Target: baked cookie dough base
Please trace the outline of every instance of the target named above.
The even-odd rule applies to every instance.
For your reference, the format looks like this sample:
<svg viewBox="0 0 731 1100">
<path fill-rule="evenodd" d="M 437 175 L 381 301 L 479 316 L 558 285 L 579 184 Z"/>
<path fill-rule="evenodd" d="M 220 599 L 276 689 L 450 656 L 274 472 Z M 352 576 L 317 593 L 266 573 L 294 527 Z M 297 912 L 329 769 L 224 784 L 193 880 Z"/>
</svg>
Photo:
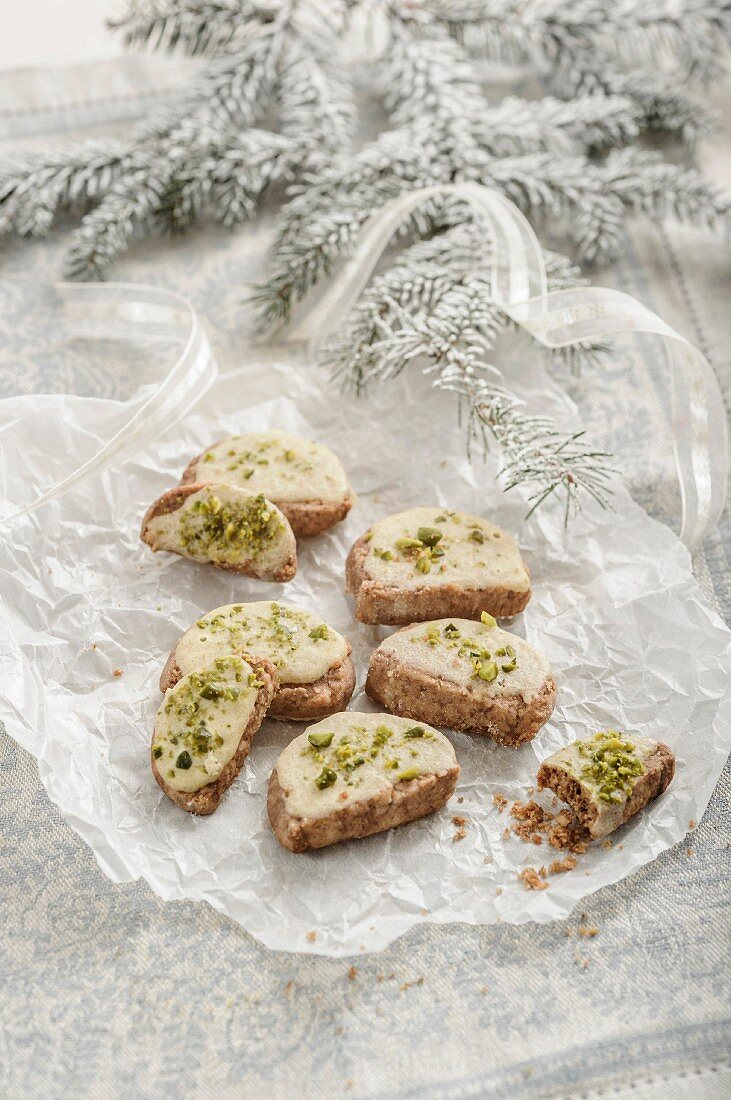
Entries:
<svg viewBox="0 0 731 1100">
<path fill-rule="evenodd" d="M 549 719 L 555 705 L 556 685 L 552 677 L 547 678 L 541 691 L 527 704 L 520 695 L 504 695 L 495 697 L 472 695 L 461 686 L 404 666 L 391 654 L 376 650 L 371 659 L 365 689 L 369 697 L 395 715 L 470 733 L 490 736 L 496 743 L 514 747 L 532 739 Z"/>
<path fill-rule="evenodd" d="M 188 812 L 197 815 L 208 815 L 216 810 L 225 792 L 231 785 L 241 769 L 250 750 L 253 738 L 260 727 L 275 693 L 278 680 L 275 666 L 267 660 L 258 660 L 242 654 L 263 684 L 258 692 L 253 711 L 234 754 L 214 781 L 195 791 L 179 791 L 172 788 L 159 772 L 155 759 L 151 755 L 151 768 L 156 781 L 165 794 L 177 805 Z"/>
<path fill-rule="evenodd" d="M 531 597 L 530 589 L 518 591 L 502 587 L 467 589 L 452 584 L 434 585 L 411 589 L 385 586 L 366 577 L 364 565 L 370 546 L 368 538 L 363 536 L 353 544 L 346 561 L 346 592 L 356 597 L 355 616 L 358 621 L 368 624 L 400 625 L 443 618 L 450 616 L 478 620 L 484 610 L 497 618 L 507 618 L 516 615 L 526 607 Z"/>
<path fill-rule="evenodd" d="M 327 816 L 315 818 L 299 818 L 288 813 L 285 807 L 285 793 L 280 784 L 276 767 L 272 772 L 268 788 L 267 809 L 270 823 L 279 843 L 288 850 L 299 853 L 328 846 L 352 838 L 362 838 L 426 816 L 438 810 L 447 802 L 454 792 L 460 769 L 457 764 L 442 775 L 426 774 L 412 780 L 402 780 L 373 798 L 346 806 Z"/>
</svg>

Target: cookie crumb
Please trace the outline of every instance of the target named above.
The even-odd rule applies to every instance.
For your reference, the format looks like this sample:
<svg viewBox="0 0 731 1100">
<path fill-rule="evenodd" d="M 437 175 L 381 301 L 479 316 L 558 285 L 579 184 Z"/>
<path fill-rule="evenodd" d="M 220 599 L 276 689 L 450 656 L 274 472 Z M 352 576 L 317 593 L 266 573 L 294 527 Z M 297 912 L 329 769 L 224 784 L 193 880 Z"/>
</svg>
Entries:
<svg viewBox="0 0 731 1100">
<path fill-rule="evenodd" d="M 316 931 L 309 931 L 306 937 L 308 942 L 315 943 L 317 935 Z"/>
<path fill-rule="evenodd" d="M 508 803 L 508 799 L 500 793 L 495 793 L 493 796 L 493 802 L 499 813 L 503 812 Z"/>
<path fill-rule="evenodd" d="M 351 981 L 356 981 L 358 971 L 356 966 L 351 965 L 348 971 L 347 977 Z"/>
<path fill-rule="evenodd" d="M 593 938 L 598 934 L 599 930 L 595 925 L 587 925 L 581 924 L 578 928 L 579 935 L 585 938 Z"/>
<path fill-rule="evenodd" d="M 695 853 L 693 848 L 688 848 L 686 851 L 686 856 L 690 858 L 691 857 L 693 857 Z"/>
<path fill-rule="evenodd" d="M 483 859 L 483 863 L 486 864 L 491 864 L 493 861 L 493 857 L 490 855 L 485 855 Z"/>
<path fill-rule="evenodd" d="M 464 816 L 458 815 L 453 815 L 452 819 L 452 823 L 456 826 L 463 826 L 467 824 L 467 820 Z"/>
<path fill-rule="evenodd" d="M 464 801 L 464 799 L 461 795 L 457 800 L 458 804 L 462 804 Z"/>
<path fill-rule="evenodd" d="M 697 827 L 697 823 L 695 819 L 690 819 L 689 823 L 688 825 L 689 829 L 693 830 Z"/>
<path fill-rule="evenodd" d="M 608 850 L 613 847 L 613 842 L 608 837 L 601 842 L 602 849 Z"/>
<path fill-rule="evenodd" d="M 294 982 L 291 980 L 287 982 L 284 988 L 284 994 L 290 997 L 294 990 Z"/>
<path fill-rule="evenodd" d="M 576 858 L 570 855 L 563 858 L 552 861 L 549 867 L 549 873 L 553 875 L 567 872 L 576 868 L 577 862 Z"/>
<path fill-rule="evenodd" d="M 403 983 L 399 986 L 400 991 L 405 991 L 409 989 L 414 986 L 419 986 L 423 985 L 425 980 L 423 976 L 419 978 L 411 981 L 407 981 Z"/>
<path fill-rule="evenodd" d="M 119 678 L 123 675 L 123 671 L 121 668 L 117 668 L 113 670 L 113 674 L 115 678 Z"/>
<path fill-rule="evenodd" d="M 490 988 L 486 985 L 482 985 L 480 988 L 479 992 L 484 995 L 488 993 Z"/>
<path fill-rule="evenodd" d="M 528 867 L 519 872 L 517 877 L 522 881 L 526 889 L 531 890 L 544 890 L 548 888 L 548 883 L 544 881 L 539 872 L 534 868 Z"/>
<path fill-rule="evenodd" d="M 463 840 L 467 835 L 467 830 L 463 827 L 456 830 L 452 838 L 452 842 L 457 842 Z"/>
</svg>

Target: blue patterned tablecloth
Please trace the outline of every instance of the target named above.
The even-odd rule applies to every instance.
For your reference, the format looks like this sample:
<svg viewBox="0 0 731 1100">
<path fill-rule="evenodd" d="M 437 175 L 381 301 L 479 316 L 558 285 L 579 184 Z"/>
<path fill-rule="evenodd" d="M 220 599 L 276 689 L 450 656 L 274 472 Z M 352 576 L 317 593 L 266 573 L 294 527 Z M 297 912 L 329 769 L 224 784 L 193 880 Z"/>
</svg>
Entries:
<svg viewBox="0 0 731 1100">
<path fill-rule="evenodd" d="M 686 841 L 619 885 L 602 891 L 570 922 L 547 926 L 421 927 L 379 954 L 345 962 L 273 953 L 205 905 L 161 902 L 143 883 L 115 886 L 100 871 L 91 853 L 49 802 L 33 761 L 7 734 L 0 734 L 0 1094 L 4 1097 L 318 1097 L 527 1097 L 631 1096 L 638 1100 L 731 1096 L 728 962 L 731 781 L 727 770 L 698 829 Z M 689 230 L 663 230 L 636 226 L 611 277 L 701 344 L 729 389 L 731 267 L 724 244 Z M 245 349 L 241 290 L 260 265 L 269 227 L 267 220 L 232 237 L 208 229 L 166 246 L 144 243 L 119 265 L 117 277 L 158 283 L 187 291 L 200 311 L 223 368 L 238 366 Z M 601 374 L 574 387 L 590 431 L 622 456 L 632 490 L 655 515 L 670 522 L 677 506 L 667 463 L 667 399 L 660 365 L 649 358 L 641 366 L 620 356 Z M 0 266 L 0 394 L 65 389 L 80 382 L 73 350 L 60 345 L 45 319 L 51 307 L 50 284 L 60 271 L 61 238 L 47 242 L 6 246 Z M 705 593 L 727 619 L 731 616 L 728 558 L 731 534 L 728 515 L 693 561 Z M 47 118 L 32 101 L 13 113 L 11 138 L 79 125 L 79 116 L 67 110 Z M 101 361 L 80 380 L 88 393 L 114 395 L 124 383 Z M 122 70 L 111 110 L 117 120 L 124 116 L 126 77 Z M 102 105 L 82 103 L 85 125 L 105 118 Z M 8 89 L 0 102 L 9 131 Z M 580 935 L 581 927 L 599 930 L 593 938 Z"/>
</svg>

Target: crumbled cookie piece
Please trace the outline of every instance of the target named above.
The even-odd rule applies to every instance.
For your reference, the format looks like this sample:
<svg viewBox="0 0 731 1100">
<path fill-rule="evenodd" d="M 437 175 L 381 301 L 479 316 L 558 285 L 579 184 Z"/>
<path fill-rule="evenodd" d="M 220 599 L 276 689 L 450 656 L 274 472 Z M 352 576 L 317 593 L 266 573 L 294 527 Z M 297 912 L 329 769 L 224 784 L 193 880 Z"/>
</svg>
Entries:
<svg viewBox="0 0 731 1100">
<path fill-rule="evenodd" d="M 523 883 L 526 889 L 531 890 L 547 890 L 548 884 L 535 868 L 527 867 L 518 873 L 518 877 Z"/>
</svg>

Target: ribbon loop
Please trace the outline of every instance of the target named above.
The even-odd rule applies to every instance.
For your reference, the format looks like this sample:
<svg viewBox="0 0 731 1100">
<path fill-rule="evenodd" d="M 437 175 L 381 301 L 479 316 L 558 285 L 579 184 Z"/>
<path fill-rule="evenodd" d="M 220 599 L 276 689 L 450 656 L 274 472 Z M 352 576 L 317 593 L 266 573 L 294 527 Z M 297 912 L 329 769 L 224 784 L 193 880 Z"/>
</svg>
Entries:
<svg viewBox="0 0 731 1100">
<path fill-rule="evenodd" d="M 690 548 L 696 547 L 715 526 L 725 505 L 727 477 L 727 429 L 725 407 L 717 378 L 702 352 L 635 298 L 610 288 L 580 287 L 548 293 L 542 248 L 530 224 L 516 206 L 500 192 L 473 182 L 433 186 L 408 193 L 387 204 L 365 224 L 354 252 L 339 274 L 310 306 L 288 335 L 290 340 L 307 340 L 316 349 L 347 318 L 394 234 L 414 210 L 434 197 L 449 196 L 465 201 L 478 213 L 491 245 L 489 274 L 492 300 L 519 326 L 547 348 L 565 347 L 589 339 L 604 339 L 630 333 L 648 333 L 662 340 L 670 370 L 673 448 L 681 495 L 682 518 L 680 538 Z"/>
</svg>

